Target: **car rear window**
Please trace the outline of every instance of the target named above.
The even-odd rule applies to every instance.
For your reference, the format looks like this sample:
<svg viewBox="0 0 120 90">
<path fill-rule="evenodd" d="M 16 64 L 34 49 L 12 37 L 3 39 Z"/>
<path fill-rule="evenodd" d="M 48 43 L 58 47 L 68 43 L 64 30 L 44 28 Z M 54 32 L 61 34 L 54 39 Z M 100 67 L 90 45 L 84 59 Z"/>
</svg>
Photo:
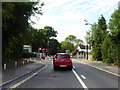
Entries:
<svg viewBox="0 0 120 90">
<path fill-rule="evenodd" d="M 68 54 L 64 55 L 56 55 L 56 58 L 64 59 L 65 58 L 70 58 L 70 55 L 66 55 Z"/>
</svg>

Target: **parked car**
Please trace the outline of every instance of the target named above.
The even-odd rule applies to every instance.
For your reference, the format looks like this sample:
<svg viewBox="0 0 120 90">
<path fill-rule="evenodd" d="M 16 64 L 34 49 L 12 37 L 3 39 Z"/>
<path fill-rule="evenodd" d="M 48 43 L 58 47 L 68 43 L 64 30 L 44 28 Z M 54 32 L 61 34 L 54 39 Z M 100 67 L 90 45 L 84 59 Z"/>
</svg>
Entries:
<svg viewBox="0 0 120 90">
<path fill-rule="evenodd" d="M 67 53 L 58 53 L 54 56 L 53 61 L 53 69 L 56 70 L 58 69 L 56 68 L 69 68 L 71 71 L 73 66 L 72 61 L 69 54 Z"/>
</svg>

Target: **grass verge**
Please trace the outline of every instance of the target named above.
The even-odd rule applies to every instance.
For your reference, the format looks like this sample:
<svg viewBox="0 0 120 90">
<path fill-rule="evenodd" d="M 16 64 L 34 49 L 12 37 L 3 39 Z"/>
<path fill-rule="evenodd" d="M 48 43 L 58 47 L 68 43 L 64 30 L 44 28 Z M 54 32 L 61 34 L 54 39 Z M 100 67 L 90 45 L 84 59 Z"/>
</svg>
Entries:
<svg viewBox="0 0 120 90">
<path fill-rule="evenodd" d="M 3 72 L 5 70 L 17 68 L 23 66 L 34 63 L 34 61 L 21 60 L 17 60 L 17 61 L 12 61 L 6 63 L 6 69 L 4 69 L 4 64 L 2 67 Z M 18 64 L 15 66 L 15 62 Z"/>
</svg>

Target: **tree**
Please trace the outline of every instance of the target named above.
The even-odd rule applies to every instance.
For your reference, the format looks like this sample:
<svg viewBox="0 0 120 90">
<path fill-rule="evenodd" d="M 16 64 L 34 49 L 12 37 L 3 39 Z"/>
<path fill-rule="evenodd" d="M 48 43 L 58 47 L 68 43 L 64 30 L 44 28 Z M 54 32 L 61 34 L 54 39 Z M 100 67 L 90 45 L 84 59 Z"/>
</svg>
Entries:
<svg viewBox="0 0 120 90">
<path fill-rule="evenodd" d="M 55 54 L 60 52 L 61 45 L 60 44 L 56 39 L 53 38 L 49 40 L 48 49 L 48 55 L 55 55 Z"/>
<path fill-rule="evenodd" d="M 53 30 L 55 29 L 50 26 L 45 26 L 43 30 L 45 30 L 43 32 L 45 33 L 46 37 L 50 38 L 53 37 L 57 37 L 57 33 L 58 35 L 57 31 Z"/>
<path fill-rule="evenodd" d="M 101 16 L 98 20 L 98 21 L 97 25 L 96 23 L 93 24 L 91 30 L 87 32 L 86 39 L 87 43 L 91 45 L 93 49 L 92 48 L 92 52 L 93 60 L 96 60 L 99 61 L 97 60 L 101 61 L 102 60 L 102 56 L 101 45 L 105 38 L 106 38 L 107 33 L 106 29 L 107 31 L 107 27 L 105 18 L 104 18 L 102 14 Z"/>
<path fill-rule="evenodd" d="M 102 14 L 101 17 L 98 21 L 98 28 L 100 31 L 101 35 L 101 39 L 100 43 L 102 43 L 102 41 L 106 38 L 107 34 L 107 27 L 105 18 L 104 18 Z"/>
<path fill-rule="evenodd" d="M 120 7 L 119 9 L 114 11 L 114 12 L 111 16 L 111 18 L 109 22 L 109 27 L 111 35 L 115 42 L 116 43 L 118 43 L 120 40 L 119 36 L 120 38 L 120 19 L 119 21 L 120 17 Z"/>
<path fill-rule="evenodd" d="M 51 39 L 52 37 L 56 37 L 57 35 L 57 31 L 56 31 L 50 26 L 46 26 L 42 29 L 35 29 L 31 28 L 31 31 L 29 33 L 29 37 L 31 41 L 28 43 L 31 43 L 33 51 L 36 52 L 38 51 L 38 48 L 48 48 L 48 41 L 50 46 L 51 42 L 53 45 L 54 46 L 54 43 L 52 42 L 55 42 L 56 47 L 55 45 L 55 47 L 56 48 L 52 47 L 53 48 L 56 49 L 57 46 L 58 48 L 58 44 L 56 44 L 56 42 L 57 43 L 59 42 L 55 40 L 57 39 Z"/>
<path fill-rule="evenodd" d="M 71 43 L 66 41 L 62 41 L 61 44 L 61 48 L 62 52 L 65 52 L 67 50 L 73 51 L 74 49 L 74 45 Z"/>
<path fill-rule="evenodd" d="M 24 36 L 25 36 L 25 33 L 28 33 L 30 29 L 29 30 L 30 26 L 30 23 L 27 21 L 29 20 L 31 15 L 36 13 L 41 14 L 42 14 L 41 8 L 43 4 L 36 6 L 38 3 L 36 2 L 18 2 L 20 3 L 16 2 L 3 2 L 2 5 L 2 17 L 3 15 L 2 20 L 2 44 L 3 48 L 2 46 L 3 63 L 6 62 L 8 62 L 10 60 L 14 60 L 21 59 L 22 57 L 23 44 L 27 42 Z"/>
<path fill-rule="evenodd" d="M 113 14 L 112 13 L 111 18 L 109 22 L 109 26 L 110 32 L 109 31 L 110 37 L 110 46 L 108 50 L 113 52 L 109 52 L 108 55 L 109 58 L 107 59 L 111 59 L 115 62 L 113 63 L 119 66 L 120 66 L 120 57 L 119 59 L 120 55 L 119 52 L 120 54 L 120 48 L 119 50 L 120 44 L 120 37 L 119 39 L 120 35 L 120 8 L 116 10 L 115 10 Z"/>
<path fill-rule="evenodd" d="M 94 60 L 101 61 L 102 61 L 102 56 L 101 45 L 106 36 L 106 33 L 107 27 L 105 18 L 104 18 L 102 14 L 98 21 L 98 25 L 95 31 L 94 30 L 93 38 L 94 36 L 94 41 L 93 52 L 93 56 Z"/>
<path fill-rule="evenodd" d="M 76 39 L 76 36 L 72 35 L 68 35 L 70 36 L 66 37 L 65 41 L 72 43 L 75 43 Z"/>
</svg>

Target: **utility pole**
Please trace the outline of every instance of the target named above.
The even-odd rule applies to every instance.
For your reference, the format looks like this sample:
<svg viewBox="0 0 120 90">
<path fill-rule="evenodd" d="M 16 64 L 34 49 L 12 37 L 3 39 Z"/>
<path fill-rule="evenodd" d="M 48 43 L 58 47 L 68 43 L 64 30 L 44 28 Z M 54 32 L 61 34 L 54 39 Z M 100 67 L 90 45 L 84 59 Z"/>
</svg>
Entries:
<svg viewBox="0 0 120 90">
<path fill-rule="evenodd" d="M 87 42 L 86 49 L 86 58 L 88 61 L 88 44 Z M 88 21 L 87 20 L 83 20 L 86 22 L 85 25 L 91 25 L 92 26 L 94 24 L 88 23 Z"/>
<path fill-rule="evenodd" d="M 88 61 L 88 43 L 86 46 L 86 58 Z"/>
</svg>

